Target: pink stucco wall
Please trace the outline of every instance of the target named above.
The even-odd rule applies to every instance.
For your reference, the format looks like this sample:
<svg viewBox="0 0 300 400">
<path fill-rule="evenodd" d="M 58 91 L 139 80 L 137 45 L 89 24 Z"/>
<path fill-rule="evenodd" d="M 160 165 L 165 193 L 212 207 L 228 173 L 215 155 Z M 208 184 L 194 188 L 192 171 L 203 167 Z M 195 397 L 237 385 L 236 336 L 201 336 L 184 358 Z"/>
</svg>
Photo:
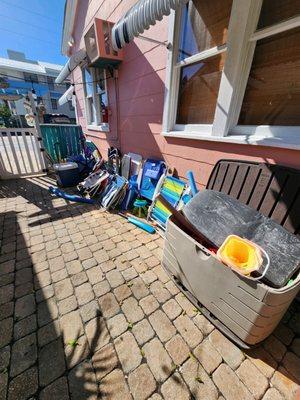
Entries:
<svg viewBox="0 0 300 400">
<path fill-rule="evenodd" d="M 201 185 L 205 185 L 213 166 L 221 158 L 231 158 L 276 163 L 300 168 L 300 162 L 299 151 L 263 146 L 225 143 L 200 140 L 189 140 L 177 138 L 166 138 L 161 135 L 164 98 L 167 49 L 162 46 L 158 46 L 142 40 L 137 39 L 124 49 L 124 59 L 119 69 L 119 103 L 120 125 L 117 131 L 117 117 L 115 84 L 112 80 L 108 80 L 109 104 L 111 114 L 109 118 L 110 132 L 106 133 L 87 129 L 85 117 L 83 90 L 81 85 L 76 86 L 78 117 L 86 135 L 92 138 L 105 156 L 107 147 L 113 145 L 119 147 L 124 154 L 129 151 L 139 153 L 145 157 L 151 156 L 165 159 L 169 166 L 177 169 L 179 176 L 184 177 L 188 169 L 193 169 L 197 182 Z M 133 0 L 90 0 L 80 0 L 76 18 L 74 33 L 75 43 L 74 51 L 84 47 L 84 35 L 91 25 L 94 17 L 105 19 L 115 22 L 137 1 Z M 167 39 L 168 23 L 168 17 L 152 27 L 143 35 L 163 41 Z M 78 67 L 73 74 L 74 82 L 82 82 L 81 72 Z"/>
</svg>

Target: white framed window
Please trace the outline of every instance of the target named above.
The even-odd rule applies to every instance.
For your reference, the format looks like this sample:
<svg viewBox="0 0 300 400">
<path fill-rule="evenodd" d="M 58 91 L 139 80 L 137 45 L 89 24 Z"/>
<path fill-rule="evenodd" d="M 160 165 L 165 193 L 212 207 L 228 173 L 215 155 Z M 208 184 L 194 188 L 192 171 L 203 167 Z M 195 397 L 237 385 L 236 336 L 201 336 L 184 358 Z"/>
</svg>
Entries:
<svg viewBox="0 0 300 400">
<path fill-rule="evenodd" d="M 58 108 L 58 104 L 57 99 L 53 98 L 49 99 L 51 100 L 51 106 L 53 110 L 57 110 Z"/>
<path fill-rule="evenodd" d="M 106 74 L 104 69 L 96 68 L 90 68 L 85 65 L 82 69 L 82 75 L 84 91 L 85 101 L 85 107 L 87 124 L 89 129 L 93 130 L 97 130 L 107 132 L 109 131 L 108 116 L 108 98 L 106 80 Z"/>
<path fill-rule="evenodd" d="M 55 78 L 51 76 L 48 76 L 46 77 L 49 90 L 53 91 L 54 89 L 54 84 Z"/>
<path fill-rule="evenodd" d="M 183 8 L 170 16 L 169 39 L 172 45 L 168 55 L 166 89 L 163 124 L 163 134 L 167 136 L 261 144 L 299 148 L 300 144 L 300 2 L 292 0 L 190 0 Z"/>
</svg>

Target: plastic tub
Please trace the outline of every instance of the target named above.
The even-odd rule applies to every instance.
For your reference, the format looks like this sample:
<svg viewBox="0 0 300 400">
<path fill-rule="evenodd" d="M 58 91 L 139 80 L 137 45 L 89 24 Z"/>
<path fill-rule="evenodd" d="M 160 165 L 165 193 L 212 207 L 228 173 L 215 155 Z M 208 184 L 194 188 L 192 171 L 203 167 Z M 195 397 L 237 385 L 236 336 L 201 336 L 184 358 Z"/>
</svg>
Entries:
<svg viewBox="0 0 300 400">
<path fill-rule="evenodd" d="M 163 265 L 171 276 L 185 287 L 187 293 L 196 306 L 204 306 L 207 311 L 206 316 L 226 335 L 243 347 L 258 344 L 271 334 L 284 315 L 300 288 L 300 273 L 292 283 L 278 289 L 272 288 L 258 281 L 239 274 L 219 261 L 215 256 L 180 229 L 170 218 L 167 224 L 166 237 L 163 256 Z"/>
</svg>

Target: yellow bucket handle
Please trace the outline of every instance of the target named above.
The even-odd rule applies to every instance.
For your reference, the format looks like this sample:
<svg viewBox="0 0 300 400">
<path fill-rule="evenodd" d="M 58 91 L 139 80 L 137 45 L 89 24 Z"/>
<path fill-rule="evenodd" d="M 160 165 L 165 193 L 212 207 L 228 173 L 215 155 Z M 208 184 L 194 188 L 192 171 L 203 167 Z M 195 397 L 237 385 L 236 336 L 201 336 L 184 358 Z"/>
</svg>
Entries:
<svg viewBox="0 0 300 400">
<path fill-rule="evenodd" d="M 264 255 L 267 261 L 267 264 L 262 274 L 258 277 L 251 277 L 251 279 L 257 281 L 263 279 L 266 274 L 269 268 L 270 264 L 270 258 L 268 254 L 263 248 L 256 244 L 255 244 L 260 250 Z"/>
<path fill-rule="evenodd" d="M 266 274 L 269 268 L 270 264 L 270 259 L 268 253 L 262 248 L 259 245 L 255 244 L 261 251 L 264 255 L 267 261 L 267 264 L 262 274 L 258 277 L 254 277 L 245 275 L 240 273 L 240 272 L 237 268 L 231 267 L 230 268 L 235 272 L 241 276 L 245 278 L 246 278 L 250 279 L 254 281 L 258 281 L 262 279 Z"/>
<path fill-rule="evenodd" d="M 234 267 L 235 266 L 230 266 L 230 268 L 238 274 L 254 281 L 258 281 L 265 277 L 266 274 L 270 266 L 270 258 L 267 252 L 260 246 L 256 243 L 251 242 L 251 243 L 255 245 L 264 255 L 266 260 L 267 260 L 267 263 L 262 274 L 261 275 L 257 277 L 253 277 L 249 275 L 248 276 L 241 273 L 238 268 Z M 240 237 L 240 239 L 242 239 L 248 242 L 250 241 L 244 238 Z M 221 248 L 223 246 L 222 244 Z"/>
</svg>

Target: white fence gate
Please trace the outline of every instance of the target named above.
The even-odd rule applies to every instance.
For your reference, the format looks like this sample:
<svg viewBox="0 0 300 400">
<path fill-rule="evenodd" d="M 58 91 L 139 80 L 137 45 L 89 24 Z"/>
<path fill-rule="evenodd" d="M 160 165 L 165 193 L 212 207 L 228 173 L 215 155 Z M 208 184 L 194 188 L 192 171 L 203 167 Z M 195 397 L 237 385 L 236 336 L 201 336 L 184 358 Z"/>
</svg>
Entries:
<svg viewBox="0 0 300 400">
<path fill-rule="evenodd" d="M 0 178 L 5 179 L 21 177 L 40 174 L 45 170 L 45 165 L 38 138 L 35 128 L 0 128 Z"/>
</svg>

